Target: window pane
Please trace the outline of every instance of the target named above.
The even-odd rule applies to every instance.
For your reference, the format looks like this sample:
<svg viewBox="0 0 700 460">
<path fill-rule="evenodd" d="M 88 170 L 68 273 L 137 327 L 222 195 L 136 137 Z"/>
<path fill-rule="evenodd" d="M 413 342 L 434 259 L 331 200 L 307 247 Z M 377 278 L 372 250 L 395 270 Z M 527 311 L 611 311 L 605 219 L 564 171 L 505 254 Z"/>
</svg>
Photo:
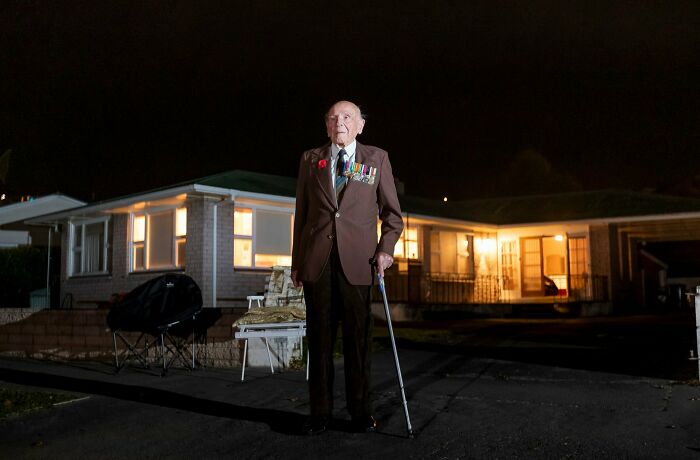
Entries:
<svg viewBox="0 0 700 460">
<path fill-rule="evenodd" d="M 141 242 L 145 241 L 145 216 L 135 216 L 133 223 L 133 242 Z"/>
<path fill-rule="evenodd" d="M 403 233 L 402 235 L 397 242 L 394 248 L 394 252 L 393 257 L 398 258 L 403 258 L 404 256 L 404 242 Z"/>
<path fill-rule="evenodd" d="M 440 273 L 453 273 L 457 272 L 457 235 L 453 232 L 439 232 L 440 262 Z"/>
<path fill-rule="evenodd" d="M 252 267 L 252 240 L 250 239 L 234 238 L 234 266 L 247 267 Z"/>
<path fill-rule="evenodd" d="M 456 233 L 457 247 L 457 269 L 459 274 L 473 274 L 473 260 L 470 256 L 469 248 L 470 244 L 470 237 L 468 234 Z"/>
<path fill-rule="evenodd" d="M 75 249 L 79 249 L 81 247 L 82 243 L 82 225 L 74 225 L 74 237 L 73 244 Z"/>
<path fill-rule="evenodd" d="M 148 269 L 170 267 L 174 266 L 173 249 L 173 215 L 172 211 L 162 213 L 149 215 L 148 228 Z"/>
<path fill-rule="evenodd" d="M 407 245 L 408 249 L 408 258 L 411 259 L 417 259 L 418 257 L 418 243 L 414 241 L 410 241 Z"/>
<path fill-rule="evenodd" d="M 431 253 L 430 262 L 430 271 L 434 273 L 440 272 L 441 263 L 440 250 L 440 243 L 439 232 L 430 232 L 430 249 Z"/>
<path fill-rule="evenodd" d="M 255 254 L 255 267 L 270 267 L 278 265 L 283 266 L 291 266 L 291 256 L 282 255 L 262 254 Z"/>
<path fill-rule="evenodd" d="M 537 292 L 541 291 L 542 287 L 541 247 L 539 238 L 523 238 L 521 245 L 522 269 L 522 291 Z"/>
<path fill-rule="evenodd" d="M 574 237 L 569 239 L 569 267 L 571 283 L 571 289 L 583 289 L 586 287 L 587 273 L 587 241 L 585 237 Z"/>
<path fill-rule="evenodd" d="M 261 254 L 275 254 L 288 256 L 291 255 L 291 214 L 280 212 L 257 210 L 255 214 L 255 227 L 256 253 Z"/>
<path fill-rule="evenodd" d="M 78 274 L 82 272 L 81 248 L 82 240 L 82 225 L 74 225 L 73 239 L 72 243 L 73 249 L 73 263 L 72 274 Z"/>
<path fill-rule="evenodd" d="M 252 209 L 240 209 L 236 208 L 234 212 L 234 234 L 244 236 L 252 236 Z"/>
<path fill-rule="evenodd" d="M 176 265 L 179 267 L 184 267 L 186 264 L 186 239 L 178 239 L 176 246 L 177 253 L 176 254 Z"/>
<path fill-rule="evenodd" d="M 84 256 L 83 255 L 84 261 L 83 273 L 90 273 L 99 272 L 103 270 L 102 264 L 103 260 L 104 240 L 104 222 L 99 222 L 85 226 L 85 247 L 83 248 Z"/>
<path fill-rule="evenodd" d="M 409 241 L 417 241 L 417 228 L 410 228 L 405 232 L 406 234 L 408 242 Z"/>
<path fill-rule="evenodd" d="M 187 208 L 181 208 L 176 210 L 176 231 L 175 236 L 186 236 L 187 232 Z"/>
<path fill-rule="evenodd" d="M 133 251 L 133 270 L 135 271 L 140 270 L 144 270 L 145 266 L 144 265 L 144 250 L 143 243 L 134 244 Z"/>
<path fill-rule="evenodd" d="M 516 241 L 505 241 L 501 243 L 501 270 L 503 278 L 503 288 L 509 290 L 515 289 L 515 276 L 516 246 Z"/>
<path fill-rule="evenodd" d="M 405 229 L 400 236 L 394 248 L 394 258 L 399 258 L 418 259 L 418 229 L 415 227 Z M 380 228 L 378 225 L 378 232 L 380 232 Z"/>
</svg>

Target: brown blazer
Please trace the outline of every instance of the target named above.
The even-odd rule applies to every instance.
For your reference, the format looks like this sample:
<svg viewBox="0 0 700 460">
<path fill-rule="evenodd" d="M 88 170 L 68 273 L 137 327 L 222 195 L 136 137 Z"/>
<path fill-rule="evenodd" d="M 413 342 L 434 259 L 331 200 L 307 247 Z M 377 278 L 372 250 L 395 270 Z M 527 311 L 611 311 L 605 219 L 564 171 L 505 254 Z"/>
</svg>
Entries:
<svg viewBox="0 0 700 460">
<path fill-rule="evenodd" d="M 376 147 L 363 145 L 358 142 L 356 147 L 355 162 L 378 168 L 374 185 L 349 179 L 338 207 L 331 179 L 331 153 L 330 144 L 304 152 L 301 158 L 297 185 L 292 258 L 292 269 L 297 271 L 297 278 L 302 281 L 315 281 L 319 278 L 331 252 L 334 237 L 336 238 L 342 269 L 349 282 L 355 285 L 372 285 L 372 269 L 368 261 L 379 251 L 392 255 L 403 228 L 400 206 L 395 187 L 392 171 L 387 152 Z M 381 220 L 381 236 L 377 242 L 376 222 L 378 215 Z M 321 159 L 326 161 L 325 168 Z"/>
</svg>

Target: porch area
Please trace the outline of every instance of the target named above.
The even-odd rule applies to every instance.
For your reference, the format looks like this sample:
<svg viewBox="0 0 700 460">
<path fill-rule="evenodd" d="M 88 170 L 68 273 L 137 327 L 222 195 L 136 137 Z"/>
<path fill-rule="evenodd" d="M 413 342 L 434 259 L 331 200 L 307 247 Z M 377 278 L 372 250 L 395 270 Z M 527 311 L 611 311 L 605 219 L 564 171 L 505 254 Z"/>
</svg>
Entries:
<svg viewBox="0 0 700 460">
<path fill-rule="evenodd" d="M 601 275 L 572 275 L 567 278 L 566 289 L 547 289 L 547 285 L 539 295 L 522 296 L 519 291 L 517 282 L 509 277 L 493 275 L 483 275 L 448 273 L 437 273 L 423 272 L 418 265 L 415 269 L 411 266 L 407 272 L 387 271 L 385 276 L 387 297 L 391 303 L 421 304 L 464 305 L 485 304 L 542 304 L 588 302 L 604 303 L 609 301 L 608 277 Z"/>
</svg>

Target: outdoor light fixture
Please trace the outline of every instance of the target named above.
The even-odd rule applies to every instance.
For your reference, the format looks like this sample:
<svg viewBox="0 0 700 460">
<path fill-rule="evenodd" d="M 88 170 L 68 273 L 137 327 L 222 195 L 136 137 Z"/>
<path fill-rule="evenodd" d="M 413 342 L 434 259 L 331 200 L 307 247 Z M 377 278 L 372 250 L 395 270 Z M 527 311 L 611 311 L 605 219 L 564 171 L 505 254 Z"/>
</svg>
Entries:
<svg viewBox="0 0 700 460">
<path fill-rule="evenodd" d="M 447 196 L 443 197 L 443 202 L 447 202 L 447 197 L 445 197 Z"/>
<path fill-rule="evenodd" d="M 555 235 L 554 238 L 556 241 L 561 242 L 565 239 L 564 238 L 562 235 L 558 234 L 559 235 Z"/>
</svg>

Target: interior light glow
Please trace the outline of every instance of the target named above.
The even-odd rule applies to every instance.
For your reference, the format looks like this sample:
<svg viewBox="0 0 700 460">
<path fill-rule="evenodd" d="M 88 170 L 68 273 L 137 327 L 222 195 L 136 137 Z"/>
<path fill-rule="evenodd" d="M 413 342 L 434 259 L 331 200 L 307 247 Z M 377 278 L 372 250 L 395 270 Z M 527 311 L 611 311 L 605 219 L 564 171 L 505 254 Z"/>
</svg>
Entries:
<svg viewBox="0 0 700 460">
<path fill-rule="evenodd" d="M 187 230 L 187 208 L 180 208 L 176 210 L 176 236 L 186 236 Z"/>
<path fill-rule="evenodd" d="M 476 251 L 480 253 L 492 253 L 496 251 L 496 241 L 491 238 L 475 238 L 474 243 Z"/>
</svg>

